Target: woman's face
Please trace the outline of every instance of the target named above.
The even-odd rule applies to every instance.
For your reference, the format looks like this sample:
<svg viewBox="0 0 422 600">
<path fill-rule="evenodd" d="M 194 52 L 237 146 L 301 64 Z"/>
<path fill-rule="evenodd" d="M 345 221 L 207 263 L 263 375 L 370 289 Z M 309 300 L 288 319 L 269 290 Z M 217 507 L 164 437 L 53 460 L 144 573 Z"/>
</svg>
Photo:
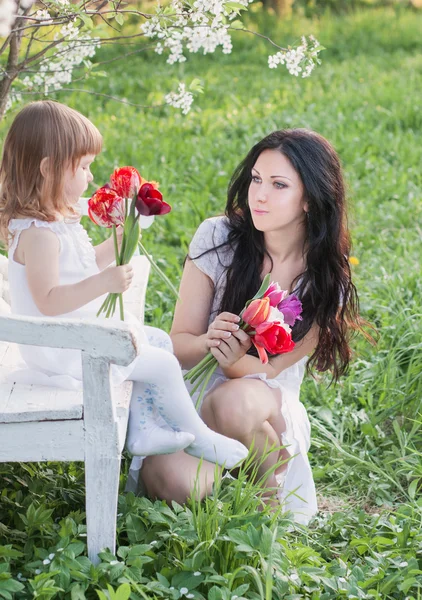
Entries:
<svg viewBox="0 0 422 600">
<path fill-rule="evenodd" d="M 252 180 L 249 187 L 248 196 L 248 202 L 254 226 L 260 231 L 265 232 L 294 229 L 300 228 L 304 222 L 307 204 L 303 199 L 304 189 L 299 176 L 287 158 L 277 150 L 264 150 L 259 156 L 251 172 Z"/>
</svg>

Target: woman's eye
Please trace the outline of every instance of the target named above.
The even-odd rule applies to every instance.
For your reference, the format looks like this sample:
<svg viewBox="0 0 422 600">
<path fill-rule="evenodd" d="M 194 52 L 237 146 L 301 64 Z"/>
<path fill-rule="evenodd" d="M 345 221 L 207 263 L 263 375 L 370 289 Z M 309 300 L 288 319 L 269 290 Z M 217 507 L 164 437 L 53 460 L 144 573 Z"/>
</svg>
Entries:
<svg viewBox="0 0 422 600">
<path fill-rule="evenodd" d="M 260 182 L 260 178 L 257 176 L 252 175 L 252 180 L 254 183 L 258 183 Z"/>
<path fill-rule="evenodd" d="M 286 187 L 287 187 L 284 183 L 280 182 L 275 182 L 274 184 L 277 190 L 278 189 L 282 189 Z"/>
</svg>

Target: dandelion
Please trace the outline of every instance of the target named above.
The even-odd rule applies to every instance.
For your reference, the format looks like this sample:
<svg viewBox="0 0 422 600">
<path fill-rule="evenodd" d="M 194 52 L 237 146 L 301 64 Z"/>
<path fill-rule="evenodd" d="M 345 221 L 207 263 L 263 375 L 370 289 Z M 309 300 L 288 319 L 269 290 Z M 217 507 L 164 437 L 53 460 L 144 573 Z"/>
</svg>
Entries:
<svg viewBox="0 0 422 600">
<path fill-rule="evenodd" d="M 179 589 L 181 595 L 185 595 L 189 592 L 188 588 L 184 587 L 182 587 L 181 589 L 180 587 L 180 591 Z"/>
<path fill-rule="evenodd" d="M 44 565 L 48 565 L 52 562 L 48 559 L 44 559 L 43 562 Z"/>
<path fill-rule="evenodd" d="M 54 552 L 53 554 L 52 552 L 51 554 L 49 554 L 48 558 L 51 560 L 53 560 L 55 556 Z"/>
<path fill-rule="evenodd" d="M 399 567 L 403 568 L 408 566 L 408 562 L 406 561 L 404 561 L 400 563 L 399 566 Z"/>
<path fill-rule="evenodd" d="M 201 572 L 199 571 L 195 571 L 194 574 L 194 576 L 200 576 L 201 574 Z"/>
<path fill-rule="evenodd" d="M 350 256 L 349 259 L 349 263 L 354 266 L 360 265 L 359 264 L 360 262 L 358 258 L 354 256 Z"/>
</svg>

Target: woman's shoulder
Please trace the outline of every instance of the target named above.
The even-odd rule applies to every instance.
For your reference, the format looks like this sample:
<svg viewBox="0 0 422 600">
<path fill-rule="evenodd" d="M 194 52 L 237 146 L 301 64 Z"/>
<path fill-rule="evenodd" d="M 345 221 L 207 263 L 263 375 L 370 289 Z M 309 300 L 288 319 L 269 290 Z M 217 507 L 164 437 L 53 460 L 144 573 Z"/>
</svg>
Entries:
<svg viewBox="0 0 422 600">
<path fill-rule="evenodd" d="M 227 242 L 230 231 L 230 224 L 228 219 L 224 214 L 206 219 L 200 224 L 193 237 L 190 249 L 196 248 L 202 252 L 216 248 Z"/>
</svg>

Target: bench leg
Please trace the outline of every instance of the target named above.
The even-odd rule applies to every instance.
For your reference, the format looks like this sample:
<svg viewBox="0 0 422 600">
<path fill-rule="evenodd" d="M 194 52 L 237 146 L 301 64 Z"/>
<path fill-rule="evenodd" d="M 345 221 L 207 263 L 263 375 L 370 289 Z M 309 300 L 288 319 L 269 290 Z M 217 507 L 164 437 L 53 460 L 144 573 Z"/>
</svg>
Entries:
<svg viewBox="0 0 422 600">
<path fill-rule="evenodd" d="M 93 456 L 86 456 L 85 463 L 86 505 L 88 558 L 95 564 L 99 563 L 98 553 L 107 548 L 115 554 L 117 506 L 120 470 L 120 457 L 112 458 L 99 457 Z"/>
</svg>

